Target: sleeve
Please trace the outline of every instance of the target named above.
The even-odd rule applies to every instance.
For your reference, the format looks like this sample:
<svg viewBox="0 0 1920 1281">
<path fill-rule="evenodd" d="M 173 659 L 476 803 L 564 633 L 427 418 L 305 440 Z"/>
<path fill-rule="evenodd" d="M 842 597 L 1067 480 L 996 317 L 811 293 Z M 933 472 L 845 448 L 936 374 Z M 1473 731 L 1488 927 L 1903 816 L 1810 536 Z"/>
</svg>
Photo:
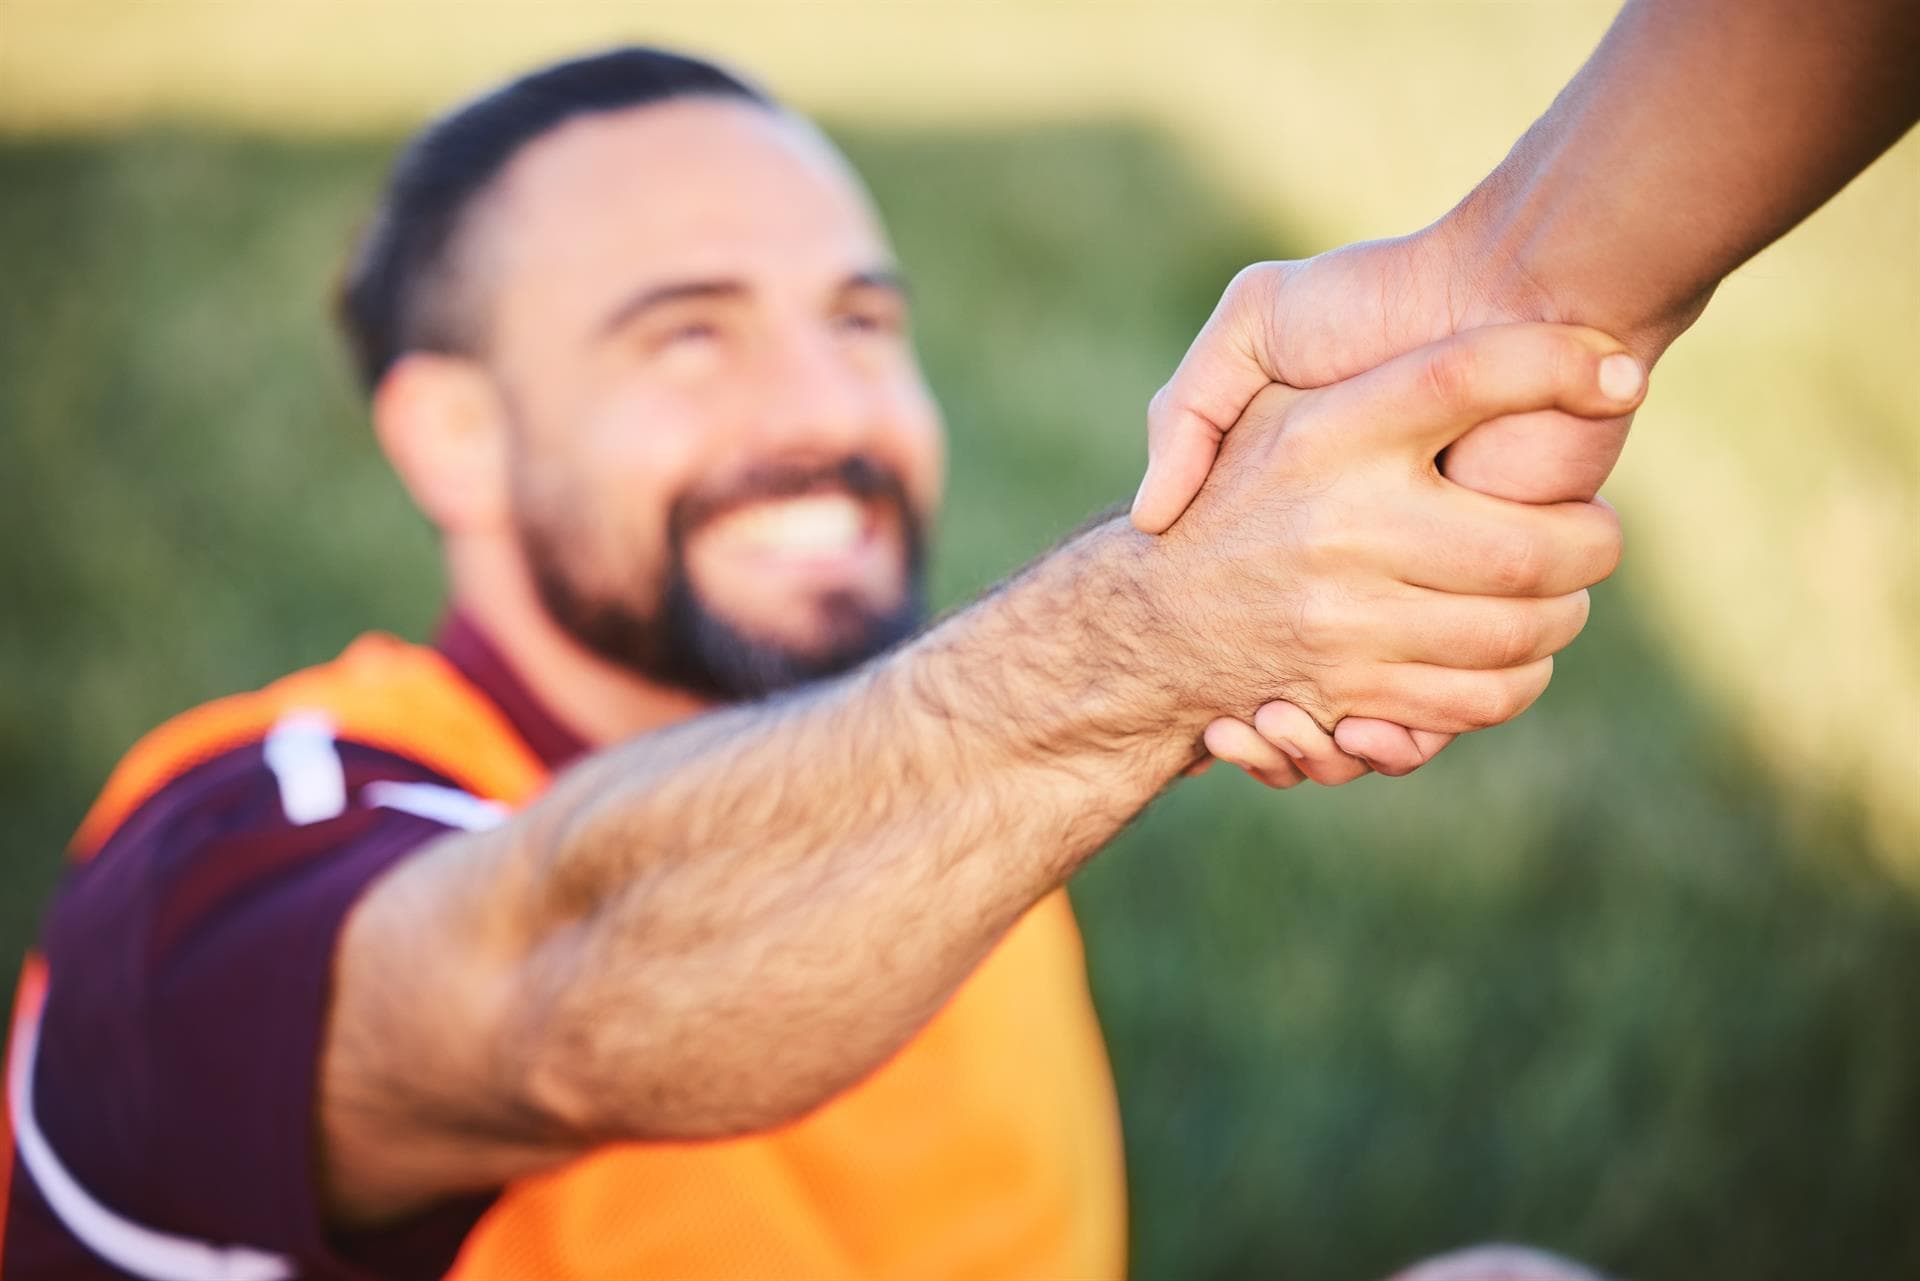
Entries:
<svg viewBox="0 0 1920 1281">
<path fill-rule="evenodd" d="M 146 802 L 88 864 L 76 868 L 56 898 L 45 934 L 47 985 L 31 1099 L 36 1123 L 72 1184 L 110 1217 L 147 1231 L 219 1248 L 235 1246 L 285 1259 L 299 1276 L 315 1278 L 442 1276 L 488 1199 L 467 1200 L 350 1240 L 330 1236 L 320 1216 L 315 1135 L 317 1068 L 327 1016 L 336 943 L 346 916 L 370 883 L 425 843 L 491 808 L 413 762 L 362 746 L 329 742 L 335 769 L 315 792 L 258 743 L 199 765 Z M 379 795 L 440 800 L 399 809 L 369 801 Z"/>
</svg>

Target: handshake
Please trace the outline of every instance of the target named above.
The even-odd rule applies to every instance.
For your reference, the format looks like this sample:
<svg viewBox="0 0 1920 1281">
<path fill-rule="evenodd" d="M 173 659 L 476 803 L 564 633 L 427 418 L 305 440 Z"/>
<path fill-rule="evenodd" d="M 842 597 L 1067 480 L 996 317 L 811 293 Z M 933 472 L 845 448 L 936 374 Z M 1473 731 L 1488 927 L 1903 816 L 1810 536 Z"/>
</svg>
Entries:
<svg viewBox="0 0 1920 1281">
<path fill-rule="evenodd" d="M 1500 724 L 1524 711 L 1548 685 L 1553 658 L 1585 625 L 1589 588 L 1615 569 L 1622 545 L 1616 513 L 1595 496 L 1646 388 L 1644 366 L 1622 343 L 1592 329 L 1548 323 L 1502 323 L 1499 313 L 1454 307 L 1419 324 L 1405 293 L 1354 288 L 1371 273 L 1405 274 L 1407 245 L 1384 241 L 1297 264 L 1266 264 L 1241 273 L 1150 413 L 1150 463 L 1132 514 L 1159 557 L 1177 560 L 1152 578 L 1175 585 L 1161 621 L 1185 634 L 1201 684 L 1191 696 L 1226 712 L 1204 730 L 1207 751 L 1271 786 L 1344 783 L 1370 771 L 1401 776 L 1431 759 L 1458 733 Z"/>
</svg>

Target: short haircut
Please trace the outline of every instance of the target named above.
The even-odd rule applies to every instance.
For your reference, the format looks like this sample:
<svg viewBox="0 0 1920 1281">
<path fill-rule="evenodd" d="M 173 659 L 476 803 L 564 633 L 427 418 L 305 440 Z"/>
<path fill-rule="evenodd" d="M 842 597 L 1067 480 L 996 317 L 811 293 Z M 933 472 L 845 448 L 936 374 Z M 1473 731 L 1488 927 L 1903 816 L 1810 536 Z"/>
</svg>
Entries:
<svg viewBox="0 0 1920 1281">
<path fill-rule="evenodd" d="M 370 393 L 396 361 L 409 350 L 471 355 L 478 336 L 469 301 L 456 299 L 455 262 L 461 230 L 485 189 L 524 146 L 574 118 L 689 97 L 732 98 L 774 109 L 771 97 L 713 63 L 673 52 L 638 46 L 619 48 L 538 69 L 455 109 L 417 133 L 399 154 L 379 202 L 348 263 L 338 298 L 339 317 L 364 386 Z"/>
</svg>

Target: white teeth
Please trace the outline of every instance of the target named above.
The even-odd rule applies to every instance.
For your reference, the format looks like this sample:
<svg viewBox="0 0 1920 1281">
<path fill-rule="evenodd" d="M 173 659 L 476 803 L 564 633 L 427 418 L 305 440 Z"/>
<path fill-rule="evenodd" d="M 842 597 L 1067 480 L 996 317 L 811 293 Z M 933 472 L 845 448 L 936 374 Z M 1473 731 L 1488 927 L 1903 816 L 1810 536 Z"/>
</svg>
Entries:
<svg viewBox="0 0 1920 1281">
<path fill-rule="evenodd" d="M 816 494 L 755 504 L 720 519 L 710 531 L 746 544 L 755 551 L 794 555 L 816 555 L 846 551 L 859 543 L 865 530 L 865 514 L 860 503 L 843 494 Z"/>
</svg>

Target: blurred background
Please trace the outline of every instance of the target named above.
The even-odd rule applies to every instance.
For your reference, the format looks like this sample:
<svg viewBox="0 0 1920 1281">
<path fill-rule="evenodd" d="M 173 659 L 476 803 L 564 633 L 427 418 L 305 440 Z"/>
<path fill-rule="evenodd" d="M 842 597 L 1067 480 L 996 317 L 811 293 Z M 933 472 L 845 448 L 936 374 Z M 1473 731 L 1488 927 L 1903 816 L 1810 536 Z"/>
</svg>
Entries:
<svg viewBox="0 0 1920 1281">
<path fill-rule="evenodd" d="M 1362 1278 L 1469 1240 L 1527 1239 L 1638 1277 L 1898 1277 L 1920 1272 L 1920 611 L 1920 137 L 1911 137 L 1810 222 L 1737 275 L 1662 365 L 1609 494 L 1625 516 L 1629 554 L 1540 705 L 1514 725 L 1464 741 L 1414 779 L 1272 795 L 1226 769 L 1179 787 L 1075 883 L 1124 1105 L 1139 1278 Z M 1029 557 L 1091 510 L 1131 494 L 1143 460 L 1143 411 L 1237 266 L 1424 225 L 1491 167 L 1592 48 L 1614 6 L 1582 3 L 498 4 L 0 1 L 0 956 L 26 946 L 68 834 L 119 753 L 166 715 L 330 656 L 368 627 L 423 637 L 441 603 L 434 543 L 377 455 L 325 312 L 343 249 L 402 134 L 454 100 L 547 58 L 637 38 L 731 60 L 830 126 L 875 188 L 916 288 L 921 347 L 952 426 L 953 480 L 935 565 L 939 602 L 958 601 Z"/>
</svg>

